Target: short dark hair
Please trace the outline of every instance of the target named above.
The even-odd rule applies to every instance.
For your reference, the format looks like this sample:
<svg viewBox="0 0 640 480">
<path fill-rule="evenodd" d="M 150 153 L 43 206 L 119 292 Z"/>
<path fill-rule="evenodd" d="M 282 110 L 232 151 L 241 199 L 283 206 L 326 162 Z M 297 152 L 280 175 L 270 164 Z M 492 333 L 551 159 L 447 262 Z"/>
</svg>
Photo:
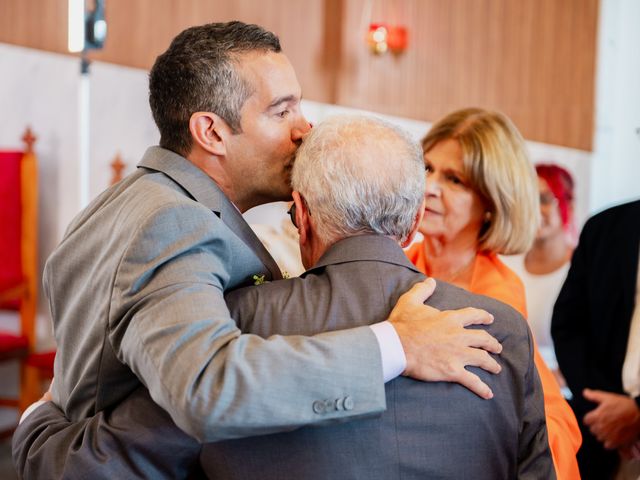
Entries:
<svg viewBox="0 0 640 480">
<path fill-rule="evenodd" d="M 240 132 L 240 111 L 246 100 L 253 92 L 251 84 L 236 71 L 238 55 L 252 51 L 281 52 L 278 36 L 257 25 L 234 21 L 226 23 L 214 23 L 188 28 L 175 37 L 167 50 L 156 59 L 149 76 L 149 100 L 152 113 L 160 132 L 160 146 L 185 156 L 191 151 L 192 141 L 189 131 L 189 121 L 192 114 L 198 111 L 213 112 L 225 120 L 234 132 Z"/>
</svg>

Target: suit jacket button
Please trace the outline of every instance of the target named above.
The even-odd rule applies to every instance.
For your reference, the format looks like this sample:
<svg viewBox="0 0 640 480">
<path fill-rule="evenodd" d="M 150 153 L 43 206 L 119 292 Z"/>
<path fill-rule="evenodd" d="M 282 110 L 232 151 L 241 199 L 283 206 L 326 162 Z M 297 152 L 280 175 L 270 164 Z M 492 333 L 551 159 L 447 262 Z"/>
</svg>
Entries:
<svg viewBox="0 0 640 480">
<path fill-rule="evenodd" d="M 313 402 L 313 411 L 317 414 L 321 414 L 325 413 L 325 403 L 322 401 L 317 400 Z"/>
<path fill-rule="evenodd" d="M 344 403 L 344 398 L 336 398 L 334 402 L 334 409 L 337 411 L 343 410 L 344 408 L 343 401 Z"/>
<path fill-rule="evenodd" d="M 353 397 L 348 396 L 344 398 L 343 405 L 344 410 L 348 411 L 353 409 L 354 407 L 354 402 L 352 398 Z"/>
</svg>

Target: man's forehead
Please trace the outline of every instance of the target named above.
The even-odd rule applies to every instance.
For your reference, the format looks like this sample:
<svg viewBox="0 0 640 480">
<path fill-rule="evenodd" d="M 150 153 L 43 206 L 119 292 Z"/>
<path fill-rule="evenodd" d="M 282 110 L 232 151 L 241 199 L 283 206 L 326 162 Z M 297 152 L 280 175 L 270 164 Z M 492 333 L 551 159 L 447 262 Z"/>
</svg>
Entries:
<svg viewBox="0 0 640 480">
<path fill-rule="evenodd" d="M 300 98 L 301 90 L 293 67 L 286 56 L 282 53 L 258 51 L 251 51 L 238 56 L 238 73 L 253 86 L 254 95 L 261 97 L 261 101 L 268 101 L 267 106 L 279 102 L 281 98 L 289 97 Z"/>
</svg>

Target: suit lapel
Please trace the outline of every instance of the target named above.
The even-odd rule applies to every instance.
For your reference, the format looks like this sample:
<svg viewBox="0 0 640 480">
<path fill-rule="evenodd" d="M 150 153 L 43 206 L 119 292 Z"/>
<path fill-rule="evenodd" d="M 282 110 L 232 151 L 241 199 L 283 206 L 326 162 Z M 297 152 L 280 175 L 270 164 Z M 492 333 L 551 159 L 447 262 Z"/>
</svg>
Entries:
<svg viewBox="0 0 640 480">
<path fill-rule="evenodd" d="M 212 210 L 228 227 L 235 234 L 251 249 L 265 266 L 273 280 L 282 279 L 279 267 L 244 219 L 239 211 L 229 200 L 215 182 L 200 169 L 183 157 L 161 147 L 149 147 L 138 166 L 144 168 L 158 171 L 168 176 L 184 189 L 194 200 Z"/>
</svg>

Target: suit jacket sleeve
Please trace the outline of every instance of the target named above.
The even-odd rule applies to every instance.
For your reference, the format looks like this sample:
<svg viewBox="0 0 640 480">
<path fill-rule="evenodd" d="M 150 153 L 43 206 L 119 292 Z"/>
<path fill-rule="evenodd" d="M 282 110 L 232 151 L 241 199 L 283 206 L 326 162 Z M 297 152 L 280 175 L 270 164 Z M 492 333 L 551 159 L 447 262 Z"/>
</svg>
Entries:
<svg viewBox="0 0 640 480">
<path fill-rule="evenodd" d="M 197 460 L 202 446 L 175 426 L 168 414 L 154 403 L 144 387 L 140 387 L 115 409 L 109 412 L 102 411 L 88 418 L 70 422 L 53 402 L 46 402 L 31 413 L 18 427 L 12 439 L 12 453 L 14 464 L 20 478 L 31 479 L 45 478 L 50 479 L 80 480 L 90 478 L 165 479 L 188 478 L 204 478 Z M 135 418 L 135 428 L 131 424 Z"/>
<path fill-rule="evenodd" d="M 109 338 L 119 359 L 130 367 L 149 390 L 153 400 L 165 409 L 180 428 L 201 441 L 212 441 L 282 431 L 309 424 L 376 413 L 386 408 L 380 354 L 375 337 L 368 327 L 322 334 L 313 337 L 275 336 L 266 339 L 253 335 L 241 335 L 226 306 L 223 293 L 231 275 L 227 268 L 233 254 L 224 238 L 220 238 L 217 218 L 204 208 L 180 205 L 161 207 L 140 225 L 119 265 L 112 295 Z M 354 410 L 314 413 L 314 401 L 346 396 L 354 398 Z"/>
<path fill-rule="evenodd" d="M 545 417 L 542 385 L 533 360 L 534 347 L 530 331 L 528 336 L 529 348 L 529 356 L 528 367 L 524 379 L 524 396 L 522 430 L 519 443 L 518 473 L 517 478 L 522 480 L 555 479 L 556 475 L 550 452 Z"/>
<path fill-rule="evenodd" d="M 558 363 L 570 389 L 574 395 L 574 402 L 582 399 L 582 391 L 587 385 L 586 370 L 584 366 L 588 364 L 587 337 L 588 329 L 584 327 L 589 318 L 589 290 L 587 282 L 590 272 L 590 266 L 589 239 L 593 224 L 591 220 L 586 224 L 580 237 L 579 243 L 573 255 L 570 268 L 553 310 L 551 330 Z"/>
</svg>

